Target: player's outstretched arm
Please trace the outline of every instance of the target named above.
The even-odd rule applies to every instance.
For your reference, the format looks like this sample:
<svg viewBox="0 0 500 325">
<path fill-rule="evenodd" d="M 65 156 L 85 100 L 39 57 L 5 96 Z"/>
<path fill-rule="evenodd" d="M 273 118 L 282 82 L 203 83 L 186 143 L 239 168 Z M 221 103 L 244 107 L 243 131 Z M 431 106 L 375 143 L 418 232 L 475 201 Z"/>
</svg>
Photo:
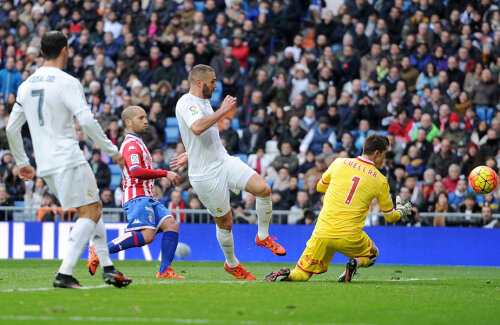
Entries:
<svg viewBox="0 0 500 325">
<path fill-rule="evenodd" d="M 180 155 L 173 158 L 172 159 L 170 163 L 170 168 L 175 171 L 184 166 L 187 165 L 188 161 L 188 156 L 186 152 L 185 152 L 181 154 Z"/>
<path fill-rule="evenodd" d="M 237 104 L 236 98 L 228 95 L 226 96 L 219 109 L 214 114 L 200 118 L 193 123 L 190 128 L 195 135 L 200 135 L 211 127 L 216 123 L 228 112 L 236 108 Z"/>
<path fill-rule="evenodd" d="M 83 129 L 102 150 L 112 157 L 118 154 L 118 149 L 107 137 L 104 133 L 101 127 L 95 119 L 91 113 L 90 109 L 84 109 L 75 114 L 75 115 L 80 125 Z M 124 166 L 119 166 L 122 168 Z M 119 159 L 116 160 L 119 161 Z"/>
</svg>

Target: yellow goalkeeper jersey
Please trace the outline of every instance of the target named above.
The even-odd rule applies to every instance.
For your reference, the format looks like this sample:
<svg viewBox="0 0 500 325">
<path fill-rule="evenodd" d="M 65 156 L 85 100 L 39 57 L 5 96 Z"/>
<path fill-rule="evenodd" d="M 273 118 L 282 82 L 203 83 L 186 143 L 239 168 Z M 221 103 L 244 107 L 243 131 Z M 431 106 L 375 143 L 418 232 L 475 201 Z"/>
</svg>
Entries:
<svg viewBox="0 0 500 325">
<path fill-rule="evenodd" d="M 364 226 L 367 213 L 373 198 L 377 198 L 380 208 L 388 222 L 393 222 L 400 219 L 400 213 L 394 210 L 393 204 L 390 196 L 388 180 L 375 166 L 371 161 L 360 156 L 356 158 L 338 158 L 331 164 L 318 183 L 316 188 L 320 192 L 326 192 L 322 209 L 319 215 L 313 234 L 319 238 L 343 238 L 352 237 L 360 234 Z"/>
</svg>

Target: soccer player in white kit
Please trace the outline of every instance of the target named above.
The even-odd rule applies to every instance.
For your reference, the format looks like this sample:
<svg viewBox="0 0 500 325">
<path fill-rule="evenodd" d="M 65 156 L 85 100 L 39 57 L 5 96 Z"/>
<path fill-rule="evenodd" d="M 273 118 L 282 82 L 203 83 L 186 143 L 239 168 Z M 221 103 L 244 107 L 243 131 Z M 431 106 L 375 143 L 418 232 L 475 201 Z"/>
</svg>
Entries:
<svg viewBox="0 0 500 325">
<path fill-rule="evenodd" d="M 73 276 L 73 270 L 88 243 L 91 238 L 103 268 L 103 278 L 106 283 L 119 287 L 127 286 L 132 280 L 115 269 L 109 255 L 104 224 L 101 218 L 102 205 L 95 177 L 78 144 L 74 123 L 75 116 L 83 129 L 103 151 L 112 156 L 113 161 L 123 168 L 124 162 L 121 154 L 106 136 L 93 116 L 85 99 L 83 89 L 78 80 L 63 71 L 68 61 L 67 37 L 59 31 L 47 32 L 42 38 L 41 49 L 46 62 L 19 87 L 17 98 L 6 129 L 10 148 L 19 168 L 19 175 L 23 180 L 32 179 L 35 173 L 24 150 L 21 129 L 26 120 L 31 133 L 38 172 L 45 180 L 50 189 L 58 198 L 64 210 L 76 208 L 79 216 L 71 232 L 67 247 L 67 252 L 53 283 L 54 287 L 69 288 L 78 288 L 82 287 Z"/>
<path fill-rule="evenodd" d="M 234 245 L 232 231 L 232 217 L 229 198 L 229 190 L 237 191 L 244 190 L 256 196 L 256 207 L 258 218 L 258 233 L 255 239 L 257 245 L 269 248 L 275 255 L 282 256 L 286 254 L 285 249 L 271 238 L 268 233 L 270 219 L 272 214 L 271 189 L 267 182 L 251 168 L 238 158 L 228 155 L 220 140 L 217 122 L 228 112 L 236 108 L 236 98 L 227 95 L 220 107 L 216 112 L 212 109 L 209 99 L 217 86 L 215 72 L 209 65 L 196 65 L 189 73 L 190 91 L 180 98 L 176 106 L 176 116 L 178 121 L 183 142 L 188 152 L 172 159 L 171 166 L 174 170 L 186 164 L 189 159 L 188 172 L 191 185 L 216 222 L 217 239 L 226 259 L 224 267 L 227 272 L 242 280 L 255 280 L 255 277 L 242 266 L 234 254 Z"/>
</svg>

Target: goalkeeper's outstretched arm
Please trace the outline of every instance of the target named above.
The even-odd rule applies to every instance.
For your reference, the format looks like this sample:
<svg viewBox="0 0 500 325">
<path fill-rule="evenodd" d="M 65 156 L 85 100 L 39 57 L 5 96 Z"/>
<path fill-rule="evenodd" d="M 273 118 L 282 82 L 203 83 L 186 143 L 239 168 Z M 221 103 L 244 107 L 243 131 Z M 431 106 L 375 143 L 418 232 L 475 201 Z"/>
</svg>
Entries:
<svg viewBox="0 0 500 325">
<path fill-rule="evenodd" d="M 399 220 L 408 221 L 408 216 L 410 215 L 412 207 L 410 202 L 403 205 L 401 202 L 401 198 L 397 195 L 396 202 L 396 208 L 395 210 L 389 192 L 390 188 L 388 183 L 384 183 L 381 187 L 377 199 L 379 203 L 382 212 L 386 221 L 390 223 L 395 222 Z"/>
</svg>

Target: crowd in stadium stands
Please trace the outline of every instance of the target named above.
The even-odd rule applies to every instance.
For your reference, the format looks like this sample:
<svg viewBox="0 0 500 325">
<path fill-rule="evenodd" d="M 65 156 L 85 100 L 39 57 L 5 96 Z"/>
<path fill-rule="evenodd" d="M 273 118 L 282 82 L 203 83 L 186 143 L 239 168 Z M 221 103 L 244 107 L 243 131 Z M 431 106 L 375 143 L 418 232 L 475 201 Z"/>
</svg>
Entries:
<svg viewBox="0 0 500 325">
<path fill-rule="evenodd" d="M 361 153 L 363 140 L 372 132 L 380 132 L 389 136 L 390 148 L 382 169 L 388 179 L 393 195 L 401 193 L 402 199 L 413 203 L 412 225 L 457 226 L 495 226 L 491 214 L 499 211 L 500 191 L 480 197 L 472 193 L 465 178 L 475 166 L 486 165 L 498 171 L 500 159 L 500 13 L 498 0 L 352 0 L 327 2 L 319 0 L 103 0 L 99 1 L 85 0 L 10 0 L 2 2 L 0 13 L 0 147 L 2 154 L 0 169 L 0 206 L 8 206 L 23 200 L 27 207 L 51 206 L 54 200 L 40 177 L 28 182 L 21 181 L 7 145 L 5 129 L 20 83 L 43 63 L 40 47 L 41 36 L 48 30 L 61 30 L 68 36 L 70 57 L 67 72 L 80 80 L 93 113 L 111 140 L 119 147 L 123 138 L 123 125 L 119 119 L 122 108 L 139 104 L 148 112 L 150 127 L 144 141 L 152 153 L 156 168 L 167 169 L 170 158 L 184 151 L 175 117 L 175 102 L 189 90 L 188 73 L 195 64 L 210 64 L 216 71 L 218 87 L 210 102 L 217 108 L 226 93 L 238 97 L 238 109 L 219 123 L 220 135 L 229 153 L 241 157 L 272 185 L 274 210 L 290 210 L 288 216 L 275 216 L 274 223 L 314 223 L 315 212 L 321 208 L 323 195 L 315 190 L 318 179 L 336 157 L 355 157 Z M 95 174 L 105 207 L 117 207 L 121 201 L 120 172 L 77 126 L 77 138 Z M 186 170 L 180 170 L 181 184 L 174 188 L 165 177 L 156 182 L 156 194 L 170 209 L 203 208 L 190 186 Z M 256 216 L 246 211 L 255 205 L 254 197 L 232 194 L 235 222 L 256 223 Z M 483 213 L 481 219 L 448 217 L 445 212 Z M 380 211 L 375 201 L 370 209 L 367 225 L 384 222 L 373 213 Z M 203 215 L 180 213 L 182 222 L 203 222 Z M 23 133 L 27 151 L 33 152 L 27 127 Z M 424 219 L 418 212 L 436 212 L 437 218 Z"/>
</svg>

